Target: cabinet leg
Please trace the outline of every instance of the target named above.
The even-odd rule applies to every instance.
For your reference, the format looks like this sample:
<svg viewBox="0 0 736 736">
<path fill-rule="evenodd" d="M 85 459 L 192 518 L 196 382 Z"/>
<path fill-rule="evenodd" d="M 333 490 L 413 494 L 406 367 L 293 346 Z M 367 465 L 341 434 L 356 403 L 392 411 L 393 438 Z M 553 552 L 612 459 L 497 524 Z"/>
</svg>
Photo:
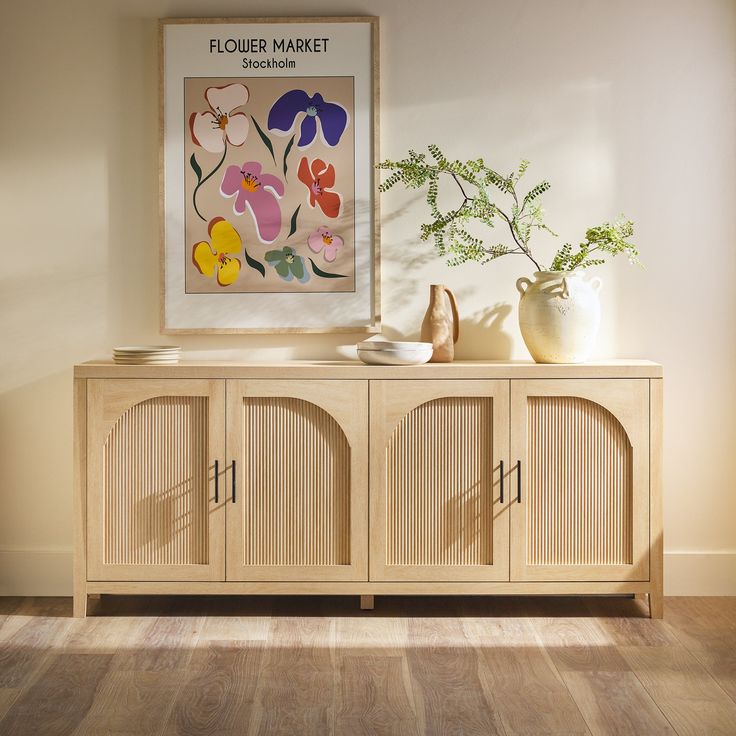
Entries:
<svg viewBox="0 0 736 736">
<path fill-rule="evenodd" d="M 374 595 L 360 595 L 360 610 L 374 610 Z"/>
<path fill-rule="evenodd" d="M 655 619 L 663 619 L 663 591 L 660 589 L 650 591 L 649 596 L 650 618 Z"/>
<path fill-rule="evenodd" d="M 86 590 L 78 591 L 75 590 L 73 597 L 73 616 L 76 618 L 85 618 L 87 614 L 87 597 Z"/>
<path fill-rule="evenodd" d="M 635 599 L 643 602 L 647 602 L 647 594 L 645 593 L 637 593 L 633 595 Z"/>
</svg>

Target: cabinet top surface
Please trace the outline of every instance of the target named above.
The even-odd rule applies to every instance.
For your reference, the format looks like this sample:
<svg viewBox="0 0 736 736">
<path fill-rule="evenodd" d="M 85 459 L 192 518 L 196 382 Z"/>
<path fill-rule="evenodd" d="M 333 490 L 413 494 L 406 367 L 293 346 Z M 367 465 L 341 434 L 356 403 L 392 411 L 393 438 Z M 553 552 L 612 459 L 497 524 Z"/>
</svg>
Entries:
<svg viewBox="0 0 736 736">
<path fill-rule="evenodd" d="M 574 364 L 538 364 L 531 361 L 456 361 L 452 363 L 431 363 L 415 366 L 368 366 L 359 361 L 344 360 L 261 362 L 201 361 L 182 361 L 174 365 L 119 365 L 110 360 L 100 360 L 85 362 L 74 367 L 74 376 L 78 378 L 273 378 L 296 379 L 301 378 L 364 379 L 450 379 L 454 378 L 507 379 L 557 378 L 662 378 L 662 365 L 650 361 L 621 359 Z"/>
</svg>

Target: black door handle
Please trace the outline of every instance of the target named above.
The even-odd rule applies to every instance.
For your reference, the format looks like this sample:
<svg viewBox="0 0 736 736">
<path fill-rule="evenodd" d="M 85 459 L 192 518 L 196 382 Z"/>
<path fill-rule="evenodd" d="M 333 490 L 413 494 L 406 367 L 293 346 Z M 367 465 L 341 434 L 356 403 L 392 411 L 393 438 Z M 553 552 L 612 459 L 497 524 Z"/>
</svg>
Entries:
<svg viewBox="0 0 736 736">
<path fill-rule="evenodd" d="M 500 460 L 500 503 L 503 504 L 504 502 L 504 464 L 503 460 Z"/>
<path fill-rule="evenodd" d="M 517 462 L 517 503 L 521 503 L 522 493 L 521 488 L 522 484 L 521 479 L 521 462 L 519 459 Z"/>
<path fill-rule="evenodd" d="M 236 462 L 237 461 L 233 460 L 232 465 L 232 502 L 235 503 L 236 501 Z"/>
<path fill-rule="evenodd" d="M 215 493 L 215 503 L 219 503 L 219 464 L 218 460 L 214 460 L 214 471 Z"/>
</svg>

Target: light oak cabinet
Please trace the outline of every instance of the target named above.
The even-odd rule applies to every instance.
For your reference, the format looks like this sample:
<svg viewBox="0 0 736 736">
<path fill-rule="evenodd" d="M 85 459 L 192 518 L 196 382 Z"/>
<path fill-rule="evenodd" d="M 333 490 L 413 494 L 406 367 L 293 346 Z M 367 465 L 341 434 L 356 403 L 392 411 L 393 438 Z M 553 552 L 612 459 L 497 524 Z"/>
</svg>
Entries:
<svg viewBox="0 0 736 736">
<path fill-rule="evenodd" d="M 227 490 L 227 581 L 358 581 L 367 579 L 367 515 L 368 475 L 365 433 L 368 411 L 368 387 L 365 381 L 281 380 L 227 380 L 227 455 L 235 464 L 234 485 Z"/>
<path fill-rule="evenodd" d="M 501 380 L 458 380 L 436 381 L 408 380 L 379 380 L 371 382 L 371 581 L 508 581 L 509 551 L 508 493 L 501 499 L 499 467 L 508 456 L 508 426 L 509 382 Z"/>
<path fill-rule="evenodd" d="M 649 450 L 649 381 L 641 379 L 620 380 L 514 380 L 511 385 L 511 460 L 515 462 L 514 501 L 511 506 L 511 579 L 515 581 L 645 581 L 649 579 L 650 515 Z"/>
<path fill-rule="evenodd" d="M 106 593 L 342 593 L 358 595 L 367 607 L 375 594 L 624 593 L 649 596 L 651 615 L 661 616 L 662 572 L 661 493 L 661 366 L 643 361 L 579 366 L 546 366 L 521 363 L 462 363 L 395 368 L 371 367 L 349 362 L 267 365 L 213 363 L 155 367 L 88 363 L 75 368 L 75 449 L 76 495 L 75 614 L 85 615 L 88 595 Z"/>
<path fill-rule="evenodd" d="M 138 581 L 365 580 L 367 576 L 367 446 L 364 440 L 368 387 L 365 381 L 334 381 L 138 379 L 92 379 L 87 382 L 87 580 L 92 581 Z"/>
<path fill-rule="evenodd" d="M 225 382 L 216 380 L 92 379 L 87 382 L 87 515 L 86 530 L 88 579 L 92 581 L 199 581 L 224 580 L 224 507 L 214 497 L 214 463 L 225 456 L 224 420 Z"/>
</svg>

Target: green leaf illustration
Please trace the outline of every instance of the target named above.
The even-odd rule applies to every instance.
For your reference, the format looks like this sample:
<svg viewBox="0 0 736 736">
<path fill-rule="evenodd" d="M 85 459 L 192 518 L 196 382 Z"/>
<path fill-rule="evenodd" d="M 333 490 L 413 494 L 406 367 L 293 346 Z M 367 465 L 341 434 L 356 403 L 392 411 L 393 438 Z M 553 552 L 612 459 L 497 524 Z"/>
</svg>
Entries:
<svg viewBox="0 0 736 736">
<path fill-rule="evenodd" d="M 295 136 L 293 135 L 290 140 L 286 147 L 283 158 L 283 169 L 284 177 L 286 178 L 287 171 L 288 169 L 287 158 L 289 154 L 294 142 Z"/>
<path fill-rule="evenodd" d="M 291 218 L 290 226 L 290 230 L 287 236 L 287 238 L 292 236 L 295 232 L 297 227 L 297 216 L 299 212 L 301 205 L 302 204 L 298 205 Z"/>
<path fill-rule="evenodd" d="M 249 266 L 255 270 L 259 271 L 265 279 L 265 268 L 262 263 L 255 259 L 250 256 L 246 250 L 245 257 L 247 262 Z"/>
<path fill-rule="evenodd" d="M 197 177 L 198 184 L 201 180 L 202 176 L 202 170 L 197 161 L 194 152 L 190 159 L 190 164 Z"/>
<path fill-rule="evenodd" d="M 274 149 L 271 141 L 263 131 L 253 116 L 251 116 L 251 120 L 252 120 L 260 137 L 270 152 L 272 156 L 274 163 L 276 163 Z"/>
<path fill-rule="evenodd" d="M 312 269 L 315 275 L 324 278 L 345 278 L 348 276 L 340 274 L 331 273 L 324 271 L 317 267 L 312 258 L 308 258 L 312 266 Z"/>
</svg>

